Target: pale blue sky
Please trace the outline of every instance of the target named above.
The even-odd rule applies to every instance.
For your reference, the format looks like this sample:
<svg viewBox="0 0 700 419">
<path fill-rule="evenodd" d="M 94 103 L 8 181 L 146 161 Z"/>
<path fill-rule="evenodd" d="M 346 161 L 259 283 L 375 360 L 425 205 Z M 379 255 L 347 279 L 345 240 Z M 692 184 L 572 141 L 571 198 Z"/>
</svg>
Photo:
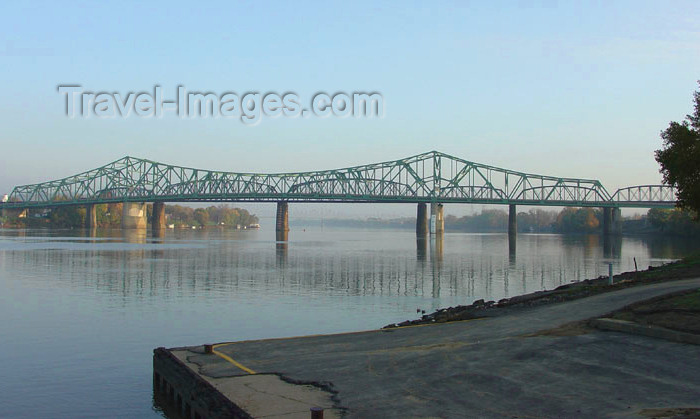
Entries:
<svg viewBox="0 0 700 419">
<path fill-rule="evenodd" d="M 525 0 L 509 2 L 293 2 L 225 2 L 208 5 L 174 2 L 21 2 L 0 5 L 0 72 L 3 92 L 0 96 L 0 192 L 8 193 L 12 186 L 66 176 L 129 155 L 194 167 L 239 171 L 295 171 L 333 168 L 398 158 L 435 149 L 470 160 L 528 172 L 599 179 L 609 188 L 661 181 L 652 152 L 660 146 L 659 132 L 672 120 L 679 120 L 692 110 L 691 98 L 700 77 L 700 3 L 696 1 L 653 2 L 631 1 L 566 2 Z M 64 99 L 55 88 L 62 84 L 81 84 L 86 90 L 123 92 L 151 90 L 158 83 L 170 97 L 180 83 L 190 90 L 222 92 L 295 92 L 307 99 L 317 92 L 379 91 L 385 98 L 384 119 L 266 119 L 252 127 L 230 119 L 69 119 L 64 114 Z"/>
</svg>

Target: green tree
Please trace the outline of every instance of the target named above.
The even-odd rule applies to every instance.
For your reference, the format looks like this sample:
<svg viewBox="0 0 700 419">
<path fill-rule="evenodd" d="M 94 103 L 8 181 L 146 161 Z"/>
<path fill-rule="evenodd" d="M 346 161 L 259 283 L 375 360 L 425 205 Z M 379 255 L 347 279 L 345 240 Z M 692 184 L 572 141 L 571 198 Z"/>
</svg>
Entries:
<svg viewBox="0 0 700 419">
<path fill-rule="evenodd" d="M 662 131 L 661 136 L 663 140 L 663 148 L 655 152 L 656 160 L 660 164 L 664 182 L 677 188 L 678 207 L 694 211 L 695 220 L 700 220 L 699 214 L 700 208 L 700 91 L 695 91 L 694 96 L 694 114 L 686 116 L 686 120 L 680 122 L 671 122 L 666 130 Z"/>
<path fill-rule="evenodd" d="M 198 208 L 194 210 L 194 218 L 197 223 L 202 226 L 208 225 L 207 224 L 209 220 L 209 214 L 207 210 L 207 209 L 202 208 Z"/>
<path fill-rule="evenodd" d="M 193 216 L 194 210 L 191 208 L 178 205 L 166 205 L 165 212 L 168 217 L 169 221 L 175 224 L 180 225 L 190 225 L 195 222 Z"/>
<path fill-rule="evenodd" d="M 684 236 L 696 236 L 700 234 L 700 225 L 693 221 L 693 215 L 688 211 L 677 208 L 672 209 L 650 209 L 647 214 L 647 219 L 650 225 L 658 230 L 662 233 Z"/>
<path fill-rule="evenodd" d="M 49 216 L 50 223 L 55 226 L 62 227 L 73 227 L 78 228 L 83 226 L 85 221 L 86 212 L 85 208 L 70 205 L 68 206 L 62 206 L 52 209 L 52 210 Z"/>
<path fill-rule="evenodd" d="M 556 226 L 557 231 L 564 232 L 584 232 L 589 233 L 597 231 L 600 226 L 599 214 L 594 209 L 588 208 L 569 208 L 567 207 L 562 210 L 557 217 Z"/>
<path fill-rule="evenodd" d="M 235 209 L 227 209 L 227 210 L 222 220 L 227 226 L 231 226 L 235 227 L 239 222 L 239 214 L 238 210 L 234 208 Z"/>
<path fill-rule="evenodd" d="M 527 212 L 519 212 L 517 216 L 518 231 L 526 231 L 541 232 L 550 230 L 557 219 L 557 215 L 555 212 L 543 210 L 543 209 L 538 208 L 536 209 L 531 209 Z"/>
<path fill-rule="evenodd" d="M 671 211 L 666 209 L 652 208 L 647 212 L 647 218 L 650 224 L 654 227 L 664 232 L 667 229 L 669 221 L 671 217 Z"/>
</svg>

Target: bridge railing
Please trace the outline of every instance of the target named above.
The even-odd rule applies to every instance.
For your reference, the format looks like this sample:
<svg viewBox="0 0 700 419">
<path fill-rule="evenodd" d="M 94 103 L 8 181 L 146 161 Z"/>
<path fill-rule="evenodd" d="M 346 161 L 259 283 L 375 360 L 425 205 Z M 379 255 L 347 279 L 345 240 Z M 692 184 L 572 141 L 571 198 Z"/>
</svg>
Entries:
<svg viewBox="0 0 700 419">
<path fill-rule="evenodd" d="M 674 187 L 667 185 L 639 185 L 637 186 L 632 186 L 619 189 L 612 196 L 611 201 L 617 203 L 633 202 L 640 203 L 645 203 L 674 204 L 676 200 L 676 195 L 677 191 Z"/>
</svg>

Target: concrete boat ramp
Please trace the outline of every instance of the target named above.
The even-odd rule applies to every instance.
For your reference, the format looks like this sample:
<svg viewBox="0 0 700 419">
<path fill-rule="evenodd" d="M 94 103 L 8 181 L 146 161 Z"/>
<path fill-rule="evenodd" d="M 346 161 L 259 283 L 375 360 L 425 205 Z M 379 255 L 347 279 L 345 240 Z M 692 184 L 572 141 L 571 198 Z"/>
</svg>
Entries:
<svg viewBox="0 0 700 419">
<path fill-rule="evenodd" d="M 598 317 L 632 303 L 672 292 L 700 287 L 700 278 L 633 287 L 568 302 L 515 310 L 497 317 L 468 321 L 351 333 L 224 343 L 171 349 L 159 348 L 154 351 L 154 393 L 170 417 L 203 418 L 239 417 L 244 418 L 452 418 L 697 417 L 677 415 L 685 409 L 700 407 L 700 346 L 637 335 L 569 326 L 573 322 Z"/>
</svg>

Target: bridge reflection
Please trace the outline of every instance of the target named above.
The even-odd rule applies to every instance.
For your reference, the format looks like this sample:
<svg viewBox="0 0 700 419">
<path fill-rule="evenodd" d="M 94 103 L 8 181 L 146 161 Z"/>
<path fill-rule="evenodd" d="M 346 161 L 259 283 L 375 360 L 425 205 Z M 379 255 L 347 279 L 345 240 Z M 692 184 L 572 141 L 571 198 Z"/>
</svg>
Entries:
<svg viewBox="0 0 700 419">
<path fill-rule="evenodd" d="M 286 295 L 464 297 L 466 302 L 473 296 L 496 299 L 606 274 L 602 260 L 613 259 L 620 270 L 632 270 L 635 257 L 640 268 L 663 259 L 672 258 L 698 245 L 677 240 L 597 236 L 519 235 L 517 241 L 517 250 L 506 234 L 445 234 L 420 239 L 407 232 L 333 233 L 335 241 L 324 241 L 321 234 L 314 237 L 320 240 L 293 241 L 256 241 L 247 236 L 217 231 L 168 232 L 163 239 L 134 230 L 86 231 L 71 237 L 51 237 L 45 232 L 2 231 L 0 253 L 3 265 L 31 267 L 28 275 L 51 278 L 58 277 L 60 286 L 92 289 L 115 296 L 135 295 L 145 298 L 179 298 L 184 295 L 201 295 L 210 298 L 225 298 L 233 294 L 247 293 L 263 295 L 282 293 Z"/>
<path fill-rule="evenodd" d="M 276 263 L 277 268 L 283 268 L 286 266 L 288 257 L 288 249 L 289 245 L 288 240 L 288 236 L 289 230 L 283 231 L 276 231 L 276 241 L 275 245 L 276 249 Z"/>
</svg>

